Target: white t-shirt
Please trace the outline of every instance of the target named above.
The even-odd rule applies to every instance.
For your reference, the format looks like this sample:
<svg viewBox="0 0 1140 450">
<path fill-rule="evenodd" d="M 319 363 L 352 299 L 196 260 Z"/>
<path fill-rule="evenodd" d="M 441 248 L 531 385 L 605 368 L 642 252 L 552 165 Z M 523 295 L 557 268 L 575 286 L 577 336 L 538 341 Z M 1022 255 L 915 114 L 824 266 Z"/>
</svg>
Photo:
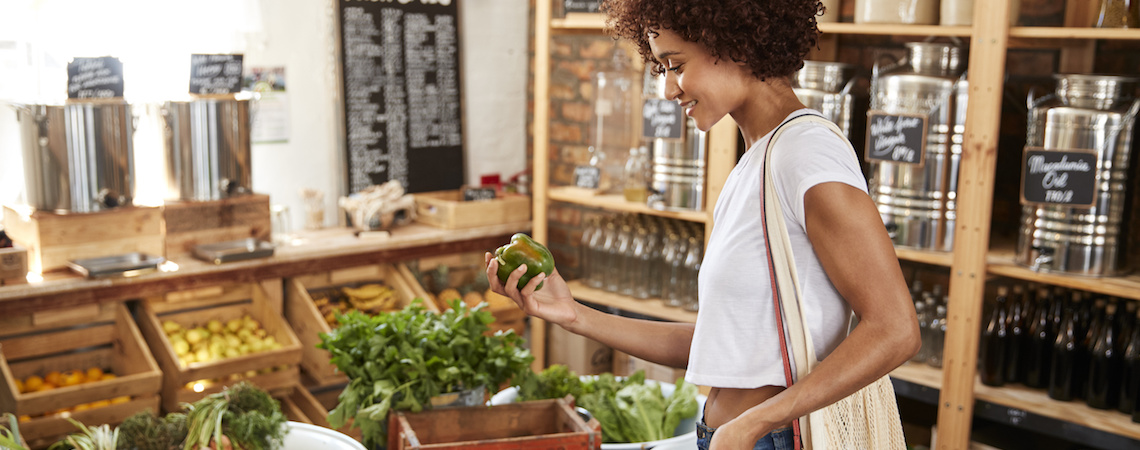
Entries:
<svg viewBox="0 0 1140 450">
<path fill-rule="evenodd" d="M 761 217 L 761 179 L 770 132 L 747 151 L 728 176 L 714 209 L 713 225 L 698 278 L 699 311 L 691 347 L 686 380 L 695 384 L 729 388 L 754 388 L 767 385 L 786 386 L 776 322 Z M 804 195 L 811 187 L 828 182 L 841 182 L 867 191 L 866 182 L 855 155 L 846 142 L 822 123 L 801 122 L 787 127 L 775 144 L 772 175 L 783 210 L 803 294 L 804 309 L 817 357 L 823 359 L 845 338 L 851 314 L 851 308 L 831 283 L 814 252 L 805 230 Z M 801 109 L 788 116 L 785 121 L 804 114 L 820 114 L 810 109 Z"/>
</svg>

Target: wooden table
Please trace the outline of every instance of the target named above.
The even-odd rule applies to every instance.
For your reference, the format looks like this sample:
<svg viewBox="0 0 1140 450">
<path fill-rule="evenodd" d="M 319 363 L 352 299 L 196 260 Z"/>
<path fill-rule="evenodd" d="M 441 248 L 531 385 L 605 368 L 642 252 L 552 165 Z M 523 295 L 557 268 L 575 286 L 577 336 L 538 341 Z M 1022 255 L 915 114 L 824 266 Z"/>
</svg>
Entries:
<svg viewBox="0 0 1140 450">
<path fill-rule="evenodd" d="M 395 229 L 386 237 L 357 237 L 349 228 L 336 228 L 296 233 L 290 245 L 279 246 L 272 257 L 217 265 L 200 261 L 187 255 L 168 255 L 169 263 L 163 266 L 161 271 L 130 278 L 87 279 L 70 272 L 56 272 L 44 274 L 44 281 L 0 287 L 0 316 L 158 295 L 173 291 L 202 288 L 238 281 L 252 282 L 265 279 L 290 277 L 318 271 L 325 271 L 387 261 L 411 260 L 427 256 L 485 250 L 490 251 L 508 241 L 512 234 L 530 230 L 531 222 L 525 221 L 462 229 L 444 229 L 414 224 Z"/>
</svg>

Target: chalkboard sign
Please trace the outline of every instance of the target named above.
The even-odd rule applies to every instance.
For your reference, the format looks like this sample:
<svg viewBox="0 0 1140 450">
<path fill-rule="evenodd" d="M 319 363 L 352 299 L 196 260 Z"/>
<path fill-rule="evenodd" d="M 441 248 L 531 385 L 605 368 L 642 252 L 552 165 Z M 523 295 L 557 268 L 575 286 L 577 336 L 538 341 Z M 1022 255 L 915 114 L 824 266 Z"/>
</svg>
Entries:
<svg viewBox="0 0 1140 450">
<path fill-rule="evenodd" d="M 868 116 L 867 144 L 864 158 L 869 162 L 876 161 L 922 165 L 924 160 L 928 116 L 919 114 L 890 114 L 879 111 L 869 111 Z"/>
<path fill-rule="evenodd" d="M 464 187 L 462 190 L 462 195 L 463 201 L 469 201 L 492 200 L 497 197 L 496 189 L 492 187 L 486 188 Z"/>
<path fill-rule="evenodd" d="M 347 182 L 350 193 L 391 180 L 399 180 L 407 192 L 419 192 L 458 189 L 464 182 L 458 22 L 458 1 L 429 0 L 374 1 L 364 0 L 336 0 L 345 125 Z"/>
<path fill-rule="evenodd" d="M 677 102 L 661 99 L 647 99 L 643 105 L 642 111 L 643 127 L 643 137 L 649 139 L 661 138 L 666 139 L 681 139 L 686 117 L 684 111 Z"/>
<path fill-rule="evenodd" d="M 1083 206 L 1092 206 L 1095 202 L 1097 191 L 1096 173 L 1098 157 L 1096 152 L 1092 150 L 1048 150 L 1041 148 L 1026 147 L 1024 154 L 1022 177 L 1022 204 L 1043 204 L 1062 205 L 1078 207 Z"/>
<path fill-rule="evenodd" d="M 563 0 L 565 12 L 570 13 L 595 13 L 599 12 L 600 0 Z"/>
<path fill-rule="evenodd" d="M 227 94 L 240 92 L 242 87 L 243 66 L 243 55 L 238 54 L 232 55 L 221 55 L 191 54 L 191 70 L 189 92 L 195 94 Z"/>
<path fill-rule="evenodd" d="M 124 90 L 123 71 L 122 63 L 116 57 L 97 57 L 95 58 L 75 58 L 67 65 L 68 77 L 68 98 L 74 99 L 123 97 Z"/>
<path fill-rule="evenodd" d="M 590 189 L 596 189 L 599 187 L 601 174 L 599 167 L 589 166 L 577 166 L 574 171 L 573 178 L 575 187 Z"/>
</svg>

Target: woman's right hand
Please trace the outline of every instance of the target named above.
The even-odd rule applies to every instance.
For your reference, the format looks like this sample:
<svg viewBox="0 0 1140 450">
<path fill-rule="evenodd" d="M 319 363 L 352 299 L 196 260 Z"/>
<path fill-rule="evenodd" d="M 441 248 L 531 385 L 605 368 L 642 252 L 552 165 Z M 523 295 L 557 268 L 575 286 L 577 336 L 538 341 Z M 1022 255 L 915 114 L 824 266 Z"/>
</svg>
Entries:
<svg viewBox="0 0 1140 450">
<path fill-rule="evenodd" d="M 526 271 L 526 264 L 513 271 L 504 285 L 497 277 L 498 263 L 493 254 L 489 252 L 485 254 L 486 274 L 491 289 L 495 292 L 510 298 L 527 314 L 561 326 L 566 328 L 577 320 L 577 304 L 564 280 L 555 269 L 548 278 L 543 272 L 535 276 L 520 290 L 517 288 L 519 279 Z M 536 285 L 545 281 L 542 290 L 535 291 Z"/>
</svg>

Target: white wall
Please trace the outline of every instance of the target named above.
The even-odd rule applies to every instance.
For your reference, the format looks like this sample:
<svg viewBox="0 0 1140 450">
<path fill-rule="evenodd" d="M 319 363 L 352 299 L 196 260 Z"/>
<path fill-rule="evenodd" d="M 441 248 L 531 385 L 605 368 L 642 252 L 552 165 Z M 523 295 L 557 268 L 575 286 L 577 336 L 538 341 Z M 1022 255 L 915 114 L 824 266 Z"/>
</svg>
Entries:
<svg viewBox="0 0 1140 450">
<path fill-rule="evenodd" d="M 333 31 L 333 0 L 261 0 L 260 5 L 260 31 L 249 35 L 244 59 L 247 66 L 285 66 L 290 107 L 291 134 L 287 143 L 253 145 L 253 185 L 256 192 L 269 194 L 273 203 L 286 205 L 290 208 L 292 225 L 296 230 L 303 226 L 303 206 L 299 191 L 302 187 L 325 191 L 326 225 L 336 224 L 336 197 L 345 194 L 343 145 L 338 116 L 343 108 L 339 105 L 334 60 L 336 42 Z M 525 169 L 528 3 L 515 0 L 458 0 L 460 10 L 466 154 L 466 183 L 477 184 L 481 175 L 499 173 L 505 179 Z M 22 198 L 22 172 L 19 159 L 19 139 L 13 113 L 0 110 L 0 203 L 12 203 Z M 0 85 L 11 84 L 15 80 L 0 78 Z"/>
</svg>

